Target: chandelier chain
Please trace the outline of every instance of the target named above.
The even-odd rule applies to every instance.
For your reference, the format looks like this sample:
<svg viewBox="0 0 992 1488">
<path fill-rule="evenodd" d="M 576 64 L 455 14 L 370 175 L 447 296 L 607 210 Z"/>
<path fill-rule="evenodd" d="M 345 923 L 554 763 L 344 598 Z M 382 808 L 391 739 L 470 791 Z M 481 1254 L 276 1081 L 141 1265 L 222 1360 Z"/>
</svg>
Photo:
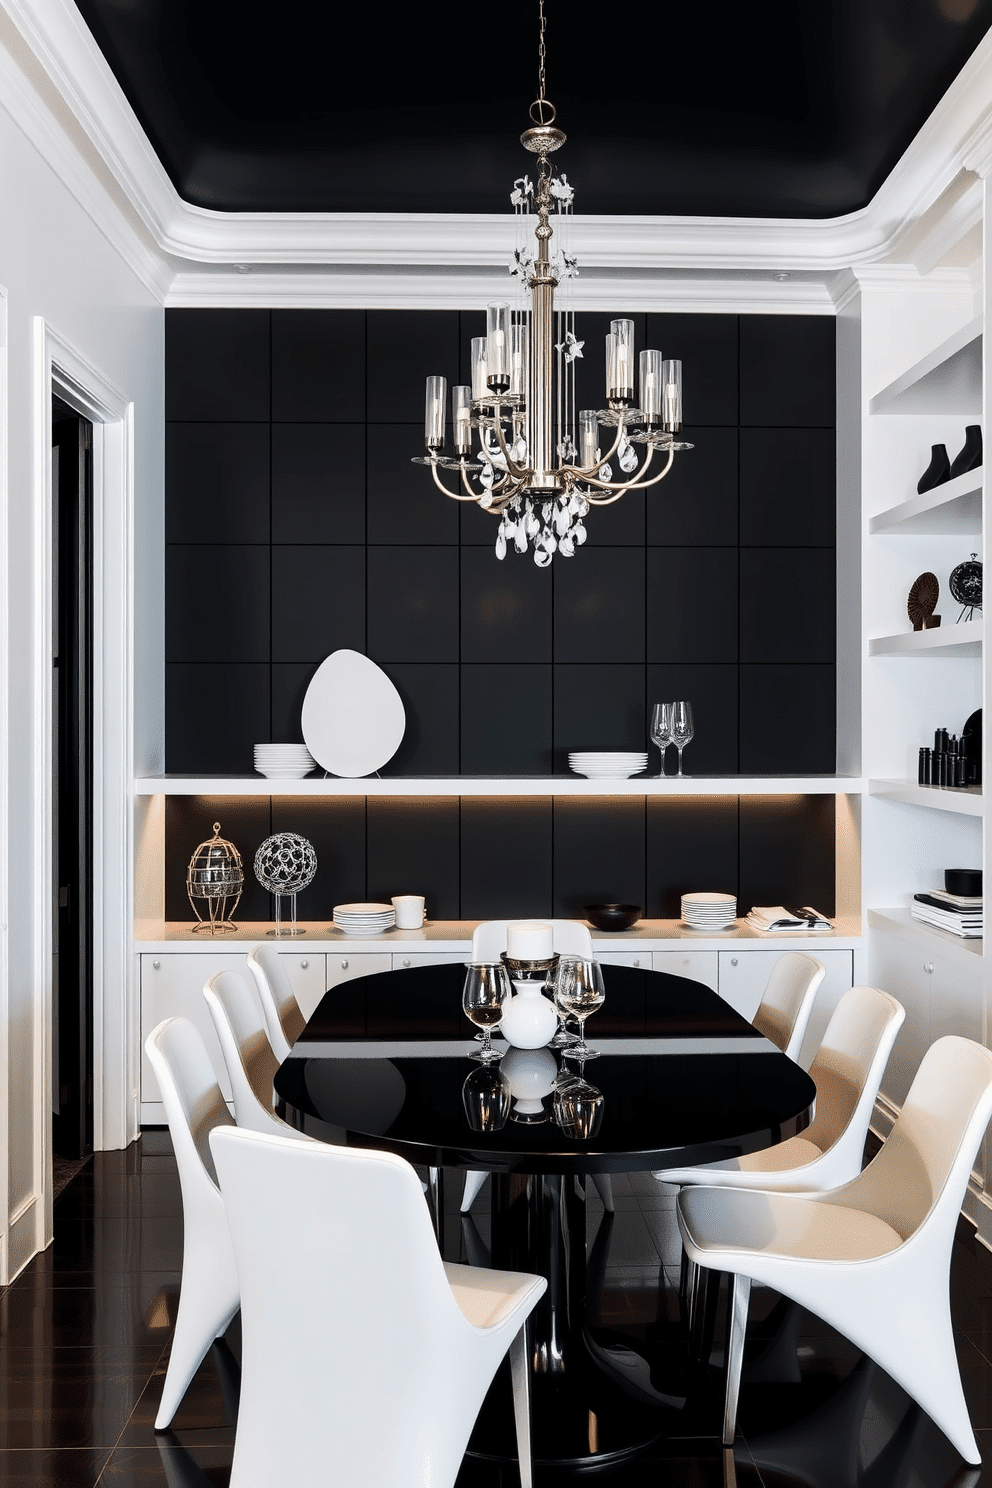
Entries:
<svg viewBox="0 0 992 1488">
<path fill-rule="evenodd" d="M 546 56 L 545 33 L 545 0 L 539 0 L 539 62 L 538 85 L 538 101 L 542 104 L 545 100 L 545 87 L 546 83 L 545 72 Z"/>
</svg>

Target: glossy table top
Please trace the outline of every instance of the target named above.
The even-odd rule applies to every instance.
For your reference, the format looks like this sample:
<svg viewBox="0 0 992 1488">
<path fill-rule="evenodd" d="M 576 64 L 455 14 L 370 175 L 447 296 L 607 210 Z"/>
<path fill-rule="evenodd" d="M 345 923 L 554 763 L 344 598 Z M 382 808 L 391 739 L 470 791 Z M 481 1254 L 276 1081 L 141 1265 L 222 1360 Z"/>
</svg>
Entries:
<svg viewBox="0 0 992 1488">
<path fill-rule="evenodd" d="M 465 968 L 458 964 L 383 973 L 344 984 L 327 992 L 275 1081 L 281 1111 L 292 1124 L 316 1137 L 393 1151 L 415 1163 L 509 1172 L 628 1171 L 715 1160 L 767 1147 L 807 1126 L 815 1094 L 814 1082 L 714 993 L 698 982 L 653 971 L 604 965 L 606 1003 L 587 1023 L 587 1040 L 601 1055 L 586 1065 L 583 1078 L 603 1095 L 594 1136 L 581 1141 L 557 1124 L 551 1084 L 561 1060 L 554 1050 L 510 1051 L 500 1065 L 512 1090 L 509 1119 L 497 1130 L 472 1130 L 479 1102 L 469 1093 L 486 1079 L 470 1053 L 478 1047 L 459 1005 Z"/>
</svg>

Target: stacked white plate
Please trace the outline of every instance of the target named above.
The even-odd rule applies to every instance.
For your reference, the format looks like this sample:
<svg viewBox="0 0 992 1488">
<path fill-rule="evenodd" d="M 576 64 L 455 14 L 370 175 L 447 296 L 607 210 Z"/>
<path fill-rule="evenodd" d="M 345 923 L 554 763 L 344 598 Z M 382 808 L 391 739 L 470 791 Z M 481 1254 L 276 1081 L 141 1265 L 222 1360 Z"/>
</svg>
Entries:
<svg viewBox="0 0 992 1488">
<path fill-rule="evenodd" d="M 688 927 L 699 930 L 717 930 L 727 928 L 735 922 L 737 911 L 736 896 L 726 894 L 701 892 L 682 895 L 681 903 L 682 920 Z"/>
<path fill-rule="evenodd" d="M 621 751 L 609 752 L 573 751 L 568 756 L 570 769 L 575 773 L 591 778 L 628 778 L 644 770 L 647 766 L 647 752 Z"/>
<path fill-rule="evenodd" d="M 315 768 L 316 762 L 304 744 L 283 744 L 259 743 L 254 746 L 254 762 L 256 771 L 269 778 L 302 778 Z"/>
<path fill-rule="evenodd" d="M 336 927 L 348 934 L 369 936 L 378 934 L 393 927 L 395 923 L 395 912 L 391 904 L 368 903 L 353 903 L 334 907 L 333 918 Z"/>
</svg>

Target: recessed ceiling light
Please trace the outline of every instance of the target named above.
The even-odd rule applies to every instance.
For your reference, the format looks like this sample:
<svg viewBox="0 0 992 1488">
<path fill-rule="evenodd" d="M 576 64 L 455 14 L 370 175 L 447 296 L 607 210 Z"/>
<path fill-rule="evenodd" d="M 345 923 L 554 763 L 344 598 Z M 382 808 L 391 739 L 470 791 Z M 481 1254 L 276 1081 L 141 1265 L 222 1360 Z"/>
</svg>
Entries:
<svg viewBox="0 0 992 1488">
<path fill-rule="evenodd" d="M 247 274 L 251 272 L 250 265 L 243 263 L 237 263 L 232 266 L 235 272 L 242 274 Z"/>
<path fill-rule="evenodd" d="M 776 281 L 783 282 L 791 278 L 790 272 L 784 271 L 779 271 L 774 274 L 773 277 Z"/>
</svg>

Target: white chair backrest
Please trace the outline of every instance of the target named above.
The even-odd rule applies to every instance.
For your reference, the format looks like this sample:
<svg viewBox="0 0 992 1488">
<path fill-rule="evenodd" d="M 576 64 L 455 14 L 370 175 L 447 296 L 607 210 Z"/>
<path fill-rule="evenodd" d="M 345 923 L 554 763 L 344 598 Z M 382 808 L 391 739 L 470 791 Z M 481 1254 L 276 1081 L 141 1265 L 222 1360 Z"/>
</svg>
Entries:
<svg viewBox="0 0 992 1488">
<path fill-rule="evenodd" d="M 817 990 L 825 975 L 825 966 L 813 957 L 797 952 L 786 952 L 779 956 L 773 968 L 752 1025 L 791 1058 L 796 1059 L 803 1041 Z"/>
<path fill-rule="evenodd" d="M 803 1134 L 825 1153 L 841 1143 L 852 1148 L 852 1172 L 859 1170 L 867 1131 L 881 1081 L 894 1041 L 906 1015 L 902 1005 L 890 994 L 872 987 L 854 987 L 845 992 L 831 1015 L 821 1043 L 809 1070 L 817 1089 L 815 1116 L 810 1126 Z"/>
<path fill-rule="evenodd" d="M 274 945 L 265 944 L 253 948 L 247 958 L 248 967 L 254 979 L 273 1052 L 280 1063 L 285 1059 L 305 1026 L 306 1020 L 300 1008 L 281 955 Z"/>
<path fill-rule="evenodd" d="M 876 1157 L 853 1181 L 823 1197 L 824 1201 L 878 1215 L 906 1241 L 921 1229 L 943 1226 L 948 1253 L 976 1153 L 992 1114 L 992 1052 L 963 1037 L 948 1035 L 933 1043 L 924 1056 L 891 1133 Z"/>
<path fill-rule="evenodd" d="M 462 1335 L 469 1333 L 451 1293 L 416 1173 L 402 1158 L 382 1152 L 355 1150 L 239 1131 L 219 1133 L 214 1152 L 241 1284 L 243 1323 L 242 1391 L 232 1483 L 326 1483 L 331 1442 L 334 1481 L 353 1486 L 454 1481 L 463 1442 L 448 1477 L 444 1442 L 431 1441 L 439 1407 L 458 1428 L 458 1372 L 469 1367 Z"/>
<path fill-rule="evenodd" d="M 160 1090 L 178 1167 L 185 1211 L 191 1211 L 207 1191 L 217 1195 L 215 1170 L 208 1140 L 210 1132 L 220 1127 L 234 1127 L 234 1121 L 229 1112 L 201 1036 L 188 1019 L 171 1017 L 158 1024 L 147 1038 L 145 1048 Z"/>
<path fill-rule="evenodd" d="M 288 1128 L 273 1114 L 273 1081 L 278 1068 L 261 1015 L 248 982 L 236 971 L 225 971 L 216 974 L 206 982 L 203 992 L 221 1046 L 231 1083 L 238 1126 L 257 1131 L 277 1131 L 281 1128 L 288 1133 Z"/>
<path fill-rule="evenodd" d="M 551 925 L 553 932 L 554 953 L 576 955 L 588 959 L 593 959 L 592 939 L 589 929 L 579 921 L 565 920 L 541 919 L 539 923 Z M 524 922 L 517 920 L 493 920 L 479 923 L 473 934 L 472 955 L 473 960 L 497 960 L 507 946 L 507 927 L 512 924 Z"/>
</svg>

